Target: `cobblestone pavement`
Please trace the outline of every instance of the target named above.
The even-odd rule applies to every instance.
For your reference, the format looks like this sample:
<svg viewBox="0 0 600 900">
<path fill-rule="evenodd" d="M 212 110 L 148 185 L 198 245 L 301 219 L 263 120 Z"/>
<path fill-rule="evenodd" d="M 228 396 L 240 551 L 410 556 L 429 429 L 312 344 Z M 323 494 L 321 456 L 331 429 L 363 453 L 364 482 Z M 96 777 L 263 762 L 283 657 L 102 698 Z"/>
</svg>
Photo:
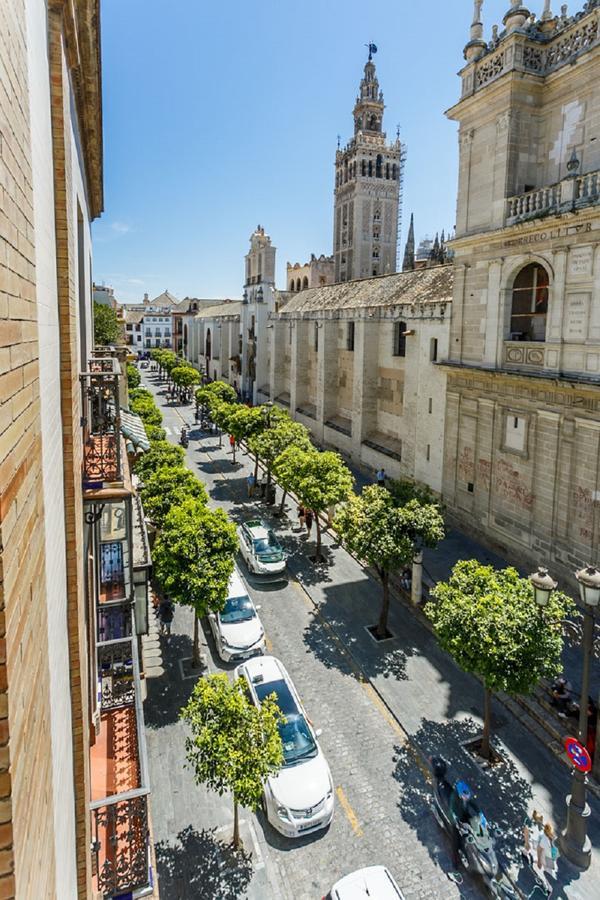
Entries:
<svg viewBox="0 0 600 900">
<path fill-rule="evenodd" d="M 165 675 L 148 683 L 146 714 L 158 872 L 162 898 L 288 897 L 302 900 L 322 897 L 337 879 L 361 866 L 385 863 L 394 874 L 408 899 L 458 897 L 460 890 L 445 877 L 451 867 L 446 846 L 425 801 L 423 776 L 416 762 L 407 767 L 402 784 L 397 779 L 397 759 L 406 738 L 403 731 L 366 681 L 359 678 L 339 641 L 324 629 L 319 655 L 312 652 L 303 638 L 314 626 L 314 606 L 300 584 L 292 579 L 288 584 L 264 586 L 249 581 L 250 591 L 260 610 L 269 643 L 269 651 L 283 660 L 316 727 L 324 729 L 319 741 L 332 770 L 337 797 L 335 817 L 328 831 L 292 842 L 277 834 L 261 815 L 242 814 L 245 821 L 253 824 L 253 836 L 246 827 L 246 847 L 253 848 L 252 859 L 242 859 L 236 871 L 225 845 L 231 820 L 230 802 L 197 788 L 183 767 L 185 728 L 175 719 L 194 682 L 181 677 L 181 660 L 191 655 L 192 619 L 187 610 L 177 610 L 171 643 L 163 646 Z M 225 462 L 226 482 L 220 474 L 215 455 L 198 451 L 198 440 L 191 439 L 188 457 L 217 501 L 237 520 L 254 506 L 237 500 L 246 489 L 242 471 Z M 179 410 L 166 408 L 165 424 L 175 440 L 182 423 Z M 205 635 L 211 670 L 232 669 L 218 661 L 209 636 Z M 411 818 L 400 813 L 404 795 L 416 802 Z M 480 896 L 474 887 L 462 887 L 462 897 Z M 418 834 L 410 819 L 422 819 Z M 216 445 L 214 438 L 201 442 L 205 448 Z M 181 411 L 189 423 L 190 409 Z M 259 870 L 251 872 L 258 859 Z"/>
</svg>

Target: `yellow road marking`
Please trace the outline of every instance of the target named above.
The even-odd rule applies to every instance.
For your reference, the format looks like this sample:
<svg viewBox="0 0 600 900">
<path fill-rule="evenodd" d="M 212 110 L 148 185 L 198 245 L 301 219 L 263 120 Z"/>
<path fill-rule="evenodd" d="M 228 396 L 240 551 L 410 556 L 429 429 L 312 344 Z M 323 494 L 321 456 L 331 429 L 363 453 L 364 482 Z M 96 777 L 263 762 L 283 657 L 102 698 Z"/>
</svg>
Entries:
<svg viewBox="0 0 600 900">
<path fill-rule="evenodd" d="M 268 653 L 271 654 L 273 650 L 273 646 L 271 641 L 265 634 L 265 646 Z"/>
<path fill-rule="evenodd" d="M 358 821 L 357 817 L 348 800 L 341 786 L 336 788 L 336 794 L 341 805 L 348 819 L 353 830 L 358 837 L 362 837 L 363 833 Z"/>
</svg>

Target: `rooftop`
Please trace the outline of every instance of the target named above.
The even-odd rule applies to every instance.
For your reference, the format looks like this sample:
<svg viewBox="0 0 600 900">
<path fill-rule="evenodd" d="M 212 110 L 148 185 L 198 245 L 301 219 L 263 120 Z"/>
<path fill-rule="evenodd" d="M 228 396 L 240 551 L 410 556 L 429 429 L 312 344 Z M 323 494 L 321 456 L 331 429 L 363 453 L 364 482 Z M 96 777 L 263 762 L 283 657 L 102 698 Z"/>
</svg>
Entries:
<svg viewBox="0 0 600 900">
<path fill-rule="evenodd" d="M 299 293 L 277 292 L 278 299 L 285 303 L 279 314 L 285 315 L 291 313 L 347 309 L 356 309 L 372 307 L 387 307 L 405 304 L 415 305 L 445 303 L 451 302 L 453 289 L 454 274 L 452 265 L 442 265 L 424 269 L 389 275 L 338 283 L 307 289 Z"/>
<path fill-rule="evenodd" d="M 195 315 L 195 319 L 209 319 L 227 316 L 240 316 L 242 304 L 241 301 L 226 300 L 220 303 L 216 302 L 216 306 L 209 306 L 199 310 Z"/>
</svg>

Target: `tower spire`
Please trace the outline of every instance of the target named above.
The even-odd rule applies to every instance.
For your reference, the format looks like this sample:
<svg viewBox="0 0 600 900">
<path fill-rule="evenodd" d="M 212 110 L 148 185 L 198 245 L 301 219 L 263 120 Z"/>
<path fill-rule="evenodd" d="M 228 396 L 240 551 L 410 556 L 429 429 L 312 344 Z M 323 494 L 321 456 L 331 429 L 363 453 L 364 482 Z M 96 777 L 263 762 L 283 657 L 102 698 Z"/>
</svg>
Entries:
<svg viewBox="0 0 600 900">
<path fill-rule="evenodd" d="M 470 28 L 470 39 L 464 49 L 464 56 L 467 61 L 470 62 L 478 58 L 488 48 L 483 38 L 483 28 L 481 12 L 483 4 L 483 0 L 474 0 L 474 4 L 473 19 Z"/>
<path fill-rule="evenodd" d="M 369 56 L 364 68 L 364 75 L 360 83 L 359 94 L 354 108 L 355 134 L 361 131 L 367 131 L 379 133 L 382 131 L 382 126 L 384 106 L 383 95 L 379 88 L 375 65 L 372 58 L 377 49 L 375 44 L 371 43 L 367 45 L 369 49 Z"/>
<path fill-rule="evenodd" d="M 411 214 L 410 224 L 407 241 L 405 246 L 405 250 L 402 270 L 403 272 L 407 271 L 414 270 L 415 266 L 415 248 L 414 225 L 414 214 Z"/>
</svg>

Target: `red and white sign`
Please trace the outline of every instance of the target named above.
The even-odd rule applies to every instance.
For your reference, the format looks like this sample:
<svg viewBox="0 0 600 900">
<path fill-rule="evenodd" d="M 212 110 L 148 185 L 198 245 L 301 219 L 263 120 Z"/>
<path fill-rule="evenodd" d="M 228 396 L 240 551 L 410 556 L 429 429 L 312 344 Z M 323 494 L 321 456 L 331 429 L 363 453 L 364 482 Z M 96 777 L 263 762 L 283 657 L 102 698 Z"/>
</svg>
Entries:
<svg viewBox="0 0 600 900">
<path fill-rule="evenodd" d="M 592 761 L 590 755 L 587 750 L 575 737 L 567 737 L 564 742 L 566 753 L 576 769 L 583 772 L 589 772 L 592 767 Z"/>
</svg>

